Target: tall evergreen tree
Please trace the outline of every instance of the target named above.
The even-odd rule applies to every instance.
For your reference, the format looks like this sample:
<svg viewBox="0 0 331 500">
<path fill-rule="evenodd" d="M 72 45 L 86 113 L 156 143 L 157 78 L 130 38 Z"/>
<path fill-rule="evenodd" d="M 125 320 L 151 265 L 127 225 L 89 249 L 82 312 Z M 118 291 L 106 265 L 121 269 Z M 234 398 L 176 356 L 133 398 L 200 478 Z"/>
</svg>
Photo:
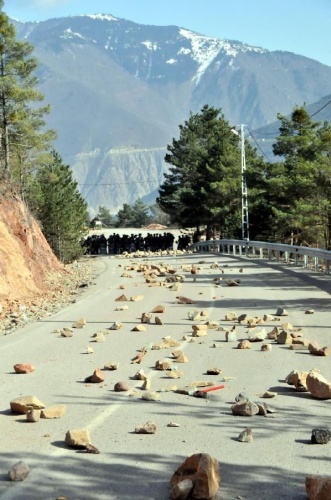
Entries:
<svg viewBox="0 0 331 500">
<path fill-rule="evenodd" d="M 305 106 L 296 106 L 292 112 L 290 118 L 278 115 L 281 122 L 280 133 L 273 147 L 274 154 L 280 157 L 281 161 L 271 165 L 268 174 L 268 185 L 272 199 L 275 227 L 277 227 L 277 238 L 296 244 L 301 243 L 318 243 L 325 228 L 325 221 L 319 212 L 318 207 L 324 212 L 328 204 L 329 191 L 330 145 L 330 126 L 326 124 L 321 128 L 320 124 L 312 120 Z M 325 211 L 330 212 L 329 207 Z"/>
<path fill-rule="evenodd" d="M 30 194 L 30 203 L 34 210 L 35 214 L 41 223 L 44 234 L 55 254 L 62 262 L 70 262 L 81 254 L 81 250 L 80 241 L 85 232 L 86 221 L 88 216 L 86 203 L 79 192 L 77 182 L 73 180 L 72 172 L 69 166 L 64 164 L 58 152 L 52 151 L 52 162 L 39 169 L 32 184 Z"/>
<path fill-rule="evenodd" d="M 37 136 L 44 124 L 42 116 L 50 111 L 48 107 L 38 108 L 34 104 L 43 100 L 43 95 L 36 90 L 38 80 L 34 73 L 38 64 L 37 60 L 32 56 L 33 46 L 27 42 L 17 41 L 15 29 L 8 17 L 3 11 L 3 2 L 0 2 L 0 23 L 0 132 L 1 136 L 0 145 L 0 180 L 10 181 L 12 176 L 11 166 L 16 152 L 16 168 L 20 178 L 24 170 L 22 160 L 31 157 L 31 150 L 37 147 Z M 44 130 L 38 139 L 45 145 L 46 136 Z M 54 133 L 48 137 L 49 141 L 54 138 Z M 34 105 L 33 110 L 30 104 Z"/>
<path fill-rule="evenodd" d="M 174 139 L 171 145 L 167 146 L 168 152 L 164 160 L 171 165 L 169 173 L 165 174 L 165 182 L 161 185 L 157 201 L 162 209 L 170 215 L 172 222 L 185 226 L 189 225 L 198 228 L 203 225 L 207 226 L 207 232 L 213 228 L 221 229 L 223 235 L 232 236 L 240 230 L 241 190 L 241 170 L 240 151 L 238 147 L 238 139 L 233 133 L 221 110 L 205 105 L 200 113 L 192 114 L 184 124 L 179 126 L 180 135 L 178 140 Z"/>
</svg>

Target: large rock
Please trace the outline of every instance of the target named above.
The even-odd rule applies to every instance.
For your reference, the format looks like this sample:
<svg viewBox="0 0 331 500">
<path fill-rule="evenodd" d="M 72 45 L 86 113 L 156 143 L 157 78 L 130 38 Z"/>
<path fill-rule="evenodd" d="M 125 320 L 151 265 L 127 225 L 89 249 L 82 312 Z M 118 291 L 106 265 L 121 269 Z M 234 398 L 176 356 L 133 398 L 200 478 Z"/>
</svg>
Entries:
<svg viewBox="0 0 331 500">
<path fill-rule="evenodd" d="M 26 414 L 29 410 L 36 409 L 41 409 L 45 408 L 45 406 L 37 397 L 32 395 L 27 395 L 29 396 L 23 396 L 16 398 L 10 402 L 10 406 L 12 413 Z"/>
<path fill-rule="evenodd" d="M 175 472 L 170 481 L 171 487 L 171 499 L 185 499 L 189 497 L 193 499 L 210 499 L 215 496 L 219 488 L 221 479 L 218 462 L 208 454 L 204 453 L 199 453 L 191 456 L 186 459 Z M 189 489 L 190 484 L 187 480 L 192 482 L 192 488 Z M 185 481 L 184 485 L 178 486 Z"/>
<path fill-rule="evenodd" d="M 91 444 L 90 435 L 89 431 L 84 429 L 74 429 L 72 430 L 68 430 L 65 437 L 65 442 L 68 446 L 78 448 L 85 448 L 87 444 Z"/>
<path fill-rule="evenodd" d="M 331 500 L 331 478 L 329 478 L 318 476 L 307 476 L 305 481 L 306 491 L 309 500 Z"/>
<path fill-rule="evenodd" d="M 29 466 L 22 461 L 19 461 L 13 466 L 11 468 L 8 472 L 9 477 L 11 481 L 21 481 L 25 480 L 29 473 Z"/>
<path fill-rule="evenodd" d="M 331 399 L 331 383 L 326 380 L 319 372 L 315 370 L 311 370 L 307 376 L 306 382 L 308 391 L 315 397 L 319 399 Z"/>
</svg>

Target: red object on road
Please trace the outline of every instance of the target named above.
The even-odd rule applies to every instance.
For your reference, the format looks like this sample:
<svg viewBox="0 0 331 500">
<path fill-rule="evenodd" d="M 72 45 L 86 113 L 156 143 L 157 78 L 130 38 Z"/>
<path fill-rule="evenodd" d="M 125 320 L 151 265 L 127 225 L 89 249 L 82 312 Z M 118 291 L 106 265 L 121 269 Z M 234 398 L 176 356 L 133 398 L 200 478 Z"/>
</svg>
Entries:
<svg viewBox="0 0 331 500">
<path fill-rule="evenodd" d="M 200 389 L 200 392 L 209 392 L 225 388 L 225 385 L 222 384 L 222 385 L 208 387 L 204 389 Z"/>
</svg>

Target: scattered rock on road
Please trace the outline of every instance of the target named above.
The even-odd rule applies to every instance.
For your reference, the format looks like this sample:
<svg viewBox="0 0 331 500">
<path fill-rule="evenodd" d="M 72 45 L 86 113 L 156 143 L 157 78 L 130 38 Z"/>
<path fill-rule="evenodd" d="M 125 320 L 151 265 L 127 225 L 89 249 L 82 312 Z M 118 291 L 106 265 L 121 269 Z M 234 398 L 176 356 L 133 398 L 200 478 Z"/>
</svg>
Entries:
<svg viewBox="0 0 331 500">
<path fill-rule="evenodd" d="M 22 363 L 18 363 L 20 364 L 15 364 L 14 367 L 15 372 L 19 374 L 26 374 L 30 373 L 35 370 L 35 368 L 32 364 Z"/>
<path fill-rule="evenodd" d="M 90 435 L 89 431 L 84 429 L 75 429 L 71 430 L 68 430 L 65 437 L 65 442 L 68 446 L 78 448 L 85 448 L 86 446 L 91 444 Z"/>
<path fill-rule="evenodd" d="M 173 475 L 170 482 L 171 488 L 171 497 L 173 500 L 180 499 L 192 498 L 210 500 L 217 494 L 220 485 L 221 477 L 217 460 L 206 453 L 198 453 L 187 458 L 178 468 Z"/>
<path fill-rule="evenodd" d="M 238 437 L 238 441 L 243 442 L 252 443 L 253 441 L 253 433 L 251 428 L 247 428 L 241 432 Z"/>
<path fill-rule="evenodd" d="M 22 481 L 26 479 L 29 474 L 30 471 L 28 465 L 24 462 L 23 461 L 18 461 L 15 465 L 14 464 L 8 472 L 9 479 L 12 481 Z"/>
<path fill-rule="evenodd" d="M 16 398 L 10 402 L 10 406 L 12 413 L 26 414 L 29 410 L 34 409 L 41 409 L 45 408 L 45 404 L 40 401 L 37 397 L 32 395 L 27 395 L 29 396 L 21 396 L 17 398 Z"/>
<path fill-rule="evenodd" d="M 155 423 L 151 422 L 147 422 L 142 426 L 136 426 L 135 429 L 135 433 L 140 434 L 155 434 L 157 427 Z"/>
<path fill-rule="evenodd" d="M 331 439 L 331 431 L 326 429 L 313 429 L 312 431 L 311 440 L 312 444 L 327 444 Z"/>
</svg>

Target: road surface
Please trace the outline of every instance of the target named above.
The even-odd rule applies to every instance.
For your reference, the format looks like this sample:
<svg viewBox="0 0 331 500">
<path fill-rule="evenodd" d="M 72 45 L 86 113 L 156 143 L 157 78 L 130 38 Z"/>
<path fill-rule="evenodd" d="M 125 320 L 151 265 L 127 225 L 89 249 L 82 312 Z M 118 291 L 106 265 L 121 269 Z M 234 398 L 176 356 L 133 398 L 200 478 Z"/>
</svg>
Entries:
<svg viewBox="0 0 331 500">
<path fill-rule="evenodd" d="M 274 315 L 280 305 L 290 313 L 279 322 L 270 321 L 262 325 L 269 332 L 284 321 L 301 328 L 305 338 L 318 341 L 321 346 L 330 345 L 330 309 L 329 278 L 281 264 L 270 264 L 264 261 L 217 255 L 189 254 L 136 259 L 105 256 L 91 258 L 99 273 L 94 284 L 73 304 L 54 315 L 0 338 L 1 365 L 0 415 L 1 441 L 0 498 L 7 500 L 49 500 L 64 496 L 67 500 L 114 499 L 161 500 L 169 498 L 169 480 L 176 469 L 190 454 L 204 452 L 218 459 L 222 479 L 218 499 L 268 500 L 273 499 L 302 500 L 306 498 L 304 483 L 307 474 L 330 475 L 330 445 L 310 445 L 312 428 L 330 428 L 330 401 L 314 400 L 309 393 L 298 393 L 285 383 L 285 378 L 293 369 L 308 370 L 318 367 L 327 379 L 331 379 L 331 358 L 313 356 L 305 351 L 293 351 L 270 340 L 272 351 L 262 352 L 260 343 L 254 343 L 251 350 L 237 350 L 237 343 L 226 342 L 224 332 L 211 328 L 206 336 L 192 340 L 192 324 L 198 323 L 187 318 L 191 310 L 207 311 L 209 321 L 216 321 L 221 326 L 231 328 L 233 324 L 223 320 L 229 311 L 261 317 L 265 314 Z M 66 414 L 58 419 L 27 423 L 24 415 L 13 415 L 10 410 L 10 401 L 17 396 L 36 395 L 47 406 L 67 404 Z M 161 263 L 172 266 L 186 279 L 177 293 L 166 286 L 148 286 L 142 272 L 124 269 L 132 263 L 134 267 L 141 264 Z M 182 379 L 173 380 L 154 368 L 156 360 L 171 359 L 173 349 L 150 350 L 151 345 L 168 336 L 178 340 L 189 362 L 176 365 L 184 374 Z M 232 416 L 231 407 L 237 394 L 245 390 L 254 401 L 264 402 L 260 397 L 267 390 L 278 392 L 277 397 L 266 401 L 277 412 L 268 416 L 240 417 Z M 165 390 L 172 384 L 180 388 L 198 380 L 224 383 L 224 389 L 210 393 L 208 400 Z M 93 443 L 101 454 L 88 454 L 83 450 L 70 449 L 63 442 L 68 429 L 89 429 Z M 160 401 L 142 401 L 142 382 L 133 378 L 140 367 L 151 377 L 152 391 L 160 391 Z M 30 473 L 26 481 L 14 483 L 8 481 L 7 470 L 21 459 L 29 465 Z M 109 362 L 119 362 L 118 371 L 104 371 L 106 382 L 99 384 L 86 383 L 84 379 Z M 140 323 L 141 312 L 148 312 L 158 305 L 166 306 L 164 314 L 152 314 L 153 319 L 144 332 L 131 330 Z M 88 322 L 83 329 L 74 329 L 72 338 L 64 338 L 55 330 L 72 326 L 81 316 Z M 17 363 L 31 363 L 37 368 L 32 374 L 20 375 L 14 373 L 13 366 Z M 134 428 L 153 421 L 158 427 L 154 435 L 136 434 Z M 248 426 L 253 429 L 254 443 L 238 443 L 238 434 Z M 144 345 L 148 350 L 140 365 L 132 364 L 131 360 Z M 131 391 L 120 393 L 114 392 L 114 384 L 120 381 L 128 382 Z M 247 338 L 247 326 L 237 326 L 237 340 Z M 93 342 L 93 333 L 106 331 L 106 342 Z M 122 294 L 129 298 L 142 295 L 143 300 L 122 302 L 114 300 Z M 230 287 L 225 284 L 225 279 L 240 279 L 240 286 Z M 176 296 L 191 298 L 195 304 L 179 304 Z M 212 367 L 221 368 L 221 375 L 207 375 L 206 370 Z M 200 269 L 195 278 L 188 270 L 195 263 Z M 107 330 L 116 321 L 124 325 L 120 330 Z M 163 325 L 154 324 L 155 315 L 162 318 Z M 128 305 L 128 310 L 115 310 L 120 305 Z M 180 427 L 168 427 L 169 422 L 176 422 Z M 215 284 L 214 278 L 223 278 L 220 285 Z M 304 314 L 307 309 L 314 309 L 315 314 Z M 95 353 L 87 354 L 87 347 L 92 347 Z M 216 261 L 221 267 L 216 270 L 212 266 Z M 125 271 L 132 277 L 121 277 Z M 222 382 L 222 377 L 234 379 Z"/>
</svg>

